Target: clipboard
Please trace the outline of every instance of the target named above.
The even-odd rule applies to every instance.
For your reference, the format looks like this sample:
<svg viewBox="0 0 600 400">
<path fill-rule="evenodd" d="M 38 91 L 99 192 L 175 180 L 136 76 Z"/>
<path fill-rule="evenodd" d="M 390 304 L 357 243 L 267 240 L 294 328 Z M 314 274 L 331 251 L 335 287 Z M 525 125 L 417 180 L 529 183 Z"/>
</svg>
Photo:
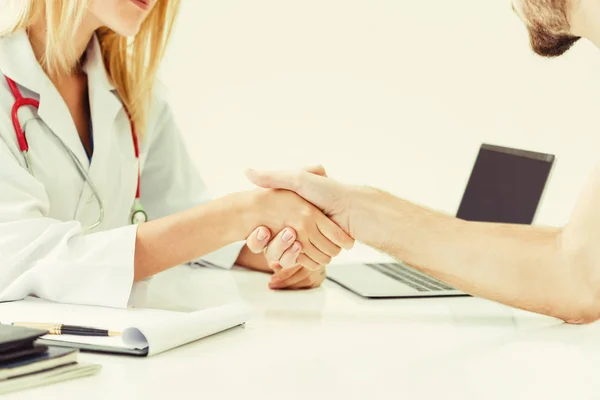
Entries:
<svg viewBox="0 0 600 400">
<path fill-rule="evenodd" d="M 121 336 L 108 337 L 65 335 L 44 335 L 36 342 L 46 345 L 76 348 L 82 351 L 136 356 L 143 357 L 155 355 L 174 348 L 245 324 L 250 317 L 251 309 L 243 303 L 235 303 L 192 312 L 181 312 L 139 308 L 121 309 L 55 303 L 33 298 L 28 298 L 24 300 L 0 304 L 0 312 L 3 322 L 32 321 L 44 323 L 59 323 L 93 327 L 121 331 Z"/>
</svg>

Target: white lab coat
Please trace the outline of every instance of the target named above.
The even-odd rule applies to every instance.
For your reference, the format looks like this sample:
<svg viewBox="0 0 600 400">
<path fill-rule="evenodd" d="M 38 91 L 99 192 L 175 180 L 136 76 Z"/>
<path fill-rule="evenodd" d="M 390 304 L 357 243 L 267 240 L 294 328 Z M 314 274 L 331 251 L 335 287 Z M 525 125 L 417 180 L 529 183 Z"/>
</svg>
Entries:
<svg viewBox="0 0 600 400">
<path fill-rule="evenodd" d="M 19 112 L 20 123 L 26 132 L 34 175 L 29 174 L 18 146 L 10 112 L 15 100 L 3 76 L 0 80 L 0 301 L 20 299 L 28 295 L 35 295 L 52 301 L 119 307 L 127 306 L 133 283 L 134 253 L 137 227 L 128 224 L 137 184 L 137 168 L 128 116 L 105 71 L 96 37 L 90 42 L 84 69 L 88 76 L 94 147 L 91 165 L 80 140 L 67 106 L 36 60 L 25 32 L 21 31 L 9 37 L 0 38 L 0 72 L 15 81 L 24 96 L 40 99 L 39 111 L 29 108 Z M 207 190 L 191 161 L 171 111 L 158 87 L 153 98 L 144 139 L 140 144 L 142 176 L 141 181 L 141 201 L 151 220 L 187 209 L 210 200 Z M 84 182 L 73 161 L 52 132 L 73 152 L 87 170 L 104 204 L 105 214 L 102 224 L 91 232 L 83 232 L 99 218 L 99 207 L 89 187 Z M 237 243 L 205 257 L 207 261 L 222 267 L 230 267 L 237 257 L 242 245 Z"/>
</svg>

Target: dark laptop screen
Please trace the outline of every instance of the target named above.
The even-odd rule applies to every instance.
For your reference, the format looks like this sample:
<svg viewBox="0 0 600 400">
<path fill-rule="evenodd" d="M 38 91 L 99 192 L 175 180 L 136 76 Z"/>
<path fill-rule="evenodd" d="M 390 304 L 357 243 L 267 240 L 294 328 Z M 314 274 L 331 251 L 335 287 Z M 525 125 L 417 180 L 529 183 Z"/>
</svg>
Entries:
<svg viewBox="0 0 600 400">
<path fill-rule="evenodd" d="M 532 152 L 484 144 L 481 148 L 477 158 L 460 206 L 457 214 L 458 218 L 471 221 L 493 222 L 523 224 L 531 224 L 533 220 L 554 160 L 553 155 Z"/>
</svg>

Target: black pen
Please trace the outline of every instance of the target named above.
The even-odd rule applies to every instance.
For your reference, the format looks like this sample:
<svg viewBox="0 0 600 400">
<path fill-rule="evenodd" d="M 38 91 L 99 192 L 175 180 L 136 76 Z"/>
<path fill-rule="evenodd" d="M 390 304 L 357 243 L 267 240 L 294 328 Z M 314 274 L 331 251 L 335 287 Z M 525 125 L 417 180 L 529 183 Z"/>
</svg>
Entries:
<svg viewBox="0 0 600 400">
<path fill-rule="evenodd" d="M 43 323 L 21 322 L 15 322 L 11 325 L 36 329 L 45 330 L 51 335 L 69 335 L 92 336 L 120 336 L 121 332 L 109 330 L 79 326 L 60 324 Z"/>
</svg>

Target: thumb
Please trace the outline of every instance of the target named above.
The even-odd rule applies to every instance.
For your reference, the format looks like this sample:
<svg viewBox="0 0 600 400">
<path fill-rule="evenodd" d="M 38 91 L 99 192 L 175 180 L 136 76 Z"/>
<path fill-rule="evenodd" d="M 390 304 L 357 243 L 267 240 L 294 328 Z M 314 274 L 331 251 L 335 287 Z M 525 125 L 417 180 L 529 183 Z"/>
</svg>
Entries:
<svg viewBox="0 0 600 400">
<path fill-rule="evenodd" d="M 271 237 L 271 233 L 269 229 L 263 226 L 261 226 L 254 230 L 247 239 L 246 244 L 252 253 L 256 254 L 260 254 L 267 246 Z"/>
<path fill-rule="evenodd" d="M 245 172 L 250 181 L 258 186 L 270 189 L 283 189 L 293 191 L 322 210 L 327 212 L 333 207 L 332 203 L 337 194 L 335 182 L 326 177 L 317 175 L 303 170 L 293 172 L 285 171 L 272 171 L 270 172 L 258 171 L 250 169 Z"/>
<path fill-rule="evenodd" d="M 246 170 L 246 175 L 251 182 L 260 187 L 271 189 L 284 189 L 292 191 L 296 191 L 299 180 L 298 173 L 285 171 L 259 171 L 251 169 Z"/>
<path fill-rule="evenodd" d="M 303 169 L 308 172 L 317 175 L 327 177 L 327 174 L 325 168 L 321 165 L 316 165 L 312 166 L 308 166 L 304 168 Z"/>
</svg>

